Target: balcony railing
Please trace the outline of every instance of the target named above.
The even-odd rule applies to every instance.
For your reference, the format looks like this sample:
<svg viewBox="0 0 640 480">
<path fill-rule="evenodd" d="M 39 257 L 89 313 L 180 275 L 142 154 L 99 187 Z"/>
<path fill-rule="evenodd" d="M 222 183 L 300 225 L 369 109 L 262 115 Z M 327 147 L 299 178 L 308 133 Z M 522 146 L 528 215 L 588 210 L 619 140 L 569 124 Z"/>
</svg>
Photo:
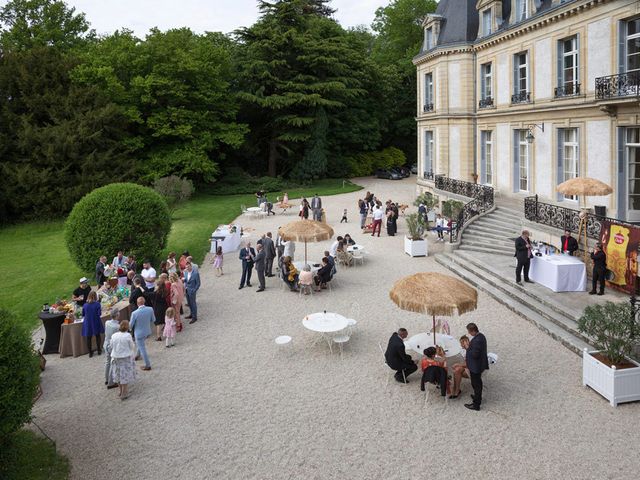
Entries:
<svg viewBox="0 0 640 480">
<path fill-rule="evenodd" d="M 530 98 L 531 95 L 530 92 L 519 92 L 521 93 L 513 94 L 511 97 L 511 103 L 513 104 L 528 103 L 531 101 Z"/>
<path fill-rule="evenodd" d="M 466 203 L 459 213 L 450 231 L 450 242 L 454 243 L 458 241 L 460 231 L 472 218 L 493 208 L 494 204 L 494 189 L 490 186 L 473 183 L 450 178 L 443 175 L 435 175 L 435 187 L 436 189 L 471 198 L 472 200 Z"/>
<path fill-rule="evenodd" d="M 434 110 L 434 106 L 433 103 L 428 103 L 424 105 L 423 106 L 423 111 L 424 113 L 431 112 Z"/>
<path fill-rule="evenodd" d="M 434 175 L 433 171 L 424 171 L 423 174 L 423 178 L 426 180 L 432 180 L 434 179 Z"/>
<path fill-rule="evenodd" d="M 540 202 L 537 195 L 525 198 L 524 203 L 524 213 L 527 220 L 546 225 L 562 230 L 569 230 L 573 232 L 578 232 L 580 223 L 580 211 L 556 205 Z M 607 221 L 614 224 L 629 226 L 637 229 L 637 226 L 612 218 L 591 214 L 587 216 L 586 232 L 588 237 L 599 240 L 603 221 Z"/>
<path fill-rule="evenodd" d="M 492 97 L 485 97 L 479 101 L 479 108 L 486 108 L 493 107 L 494 105 L 494 101 Z"/>
<path fill-rule="evenodd" d="M 580 95 L 580 83 L 569 83 L 555 88 L 554 93 L 555 98 L 561 98 L 575 96 Z"/>
<path fill-rule="evenodd" d="M 595 93 L 596 99 L 600 100 L 613 98 L 628 97 L 640 97 L 640 72 L 637 71 L 595 78 Z"/>
</svg>

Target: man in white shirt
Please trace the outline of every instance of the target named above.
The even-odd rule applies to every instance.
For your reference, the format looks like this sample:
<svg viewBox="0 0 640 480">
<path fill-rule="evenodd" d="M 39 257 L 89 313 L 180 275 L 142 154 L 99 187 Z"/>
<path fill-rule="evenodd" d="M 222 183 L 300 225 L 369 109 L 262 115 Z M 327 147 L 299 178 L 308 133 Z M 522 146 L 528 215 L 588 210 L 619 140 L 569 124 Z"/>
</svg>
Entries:
<svg viewBox="0 0 640 480">
<path fill-rule="evenodd" d="M 157 274 L 155 269 L 151 266 L 150 261 L 146 260 L 143 264 L 143 270 L 141 271 L 141 275 L 145 281 L 146 287 L 149 289 L 154 289 Z"/>
<path fill-rule="evenodd" d="M 125 256 L 124 256 L 122 251 L 118 251 L 116 256 L 113 259 L 112 263 L 113 267 L 118 268 L 122 268 L 125 266 L 126 260 Z"/>
<path fill-rule="evenodd" d="M 291 259 L 291 261 L 294 261 L 295 247 L 295 242 L 291 241 L 286 241 L 282 243 L 284 247 L 283 256 L 289 256 Z"/>
<path fill-rule="evenodd" d="M 441 241 L 444 242 L 443 233 L 445 225 L 445 221 L 444 216 L 443 218 L 441 214 L 438 214 L 436 220 L 436 230 L 438 237 L 437 241 Z"/>
<path fill-rule="evenodd" d="M 376 228 L 378 232 L 378 238 L 380 235 L 382 220 L 385 215 L 383 210 L 382 210 L 381 206 L 376 206 L 373 212 L 373 229 L 372 236 L 375 236 Z"/>
<path fill-rule="evenodd" d="M 338 236 L 331 246 L 329 252 L 331 256 L 335 258 L 336 257 L 337 249 L 339 245 L 340 242 L 343 241 L 343 237 L 342 236 Z"/>
</svg>

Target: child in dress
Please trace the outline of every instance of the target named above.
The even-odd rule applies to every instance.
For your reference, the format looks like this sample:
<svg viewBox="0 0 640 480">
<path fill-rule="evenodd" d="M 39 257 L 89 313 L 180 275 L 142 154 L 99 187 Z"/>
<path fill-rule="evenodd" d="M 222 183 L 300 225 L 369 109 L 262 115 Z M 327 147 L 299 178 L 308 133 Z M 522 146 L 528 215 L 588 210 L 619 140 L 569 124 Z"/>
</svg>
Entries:
<svg viewBox="0 0 640 480">
<path fill-rule="evenodd" d="M 348 223 L 347 218 L 347 209 L 344 209 L 343 211 L 343 215 L 341 220 L 340 223 L 343 223 L 343 220 L 346 223 Z"/>
<path fill-rule="evenodd" d="M 216 276 L 220 276 L 223 275 L 222 267 L 223 265 L 223 256 L 222 247 L 218 246 L 212 263 L 214 267 L 216 270 Z"/>
<path fill-rule="evenodd" d="M 176 327 L 175 315 L 175 311 L 173 307 L 171 307 L 166 310 L 165 319 L 165 324 L 163 334 L 166 338 L 166 349 L 175 345 Z"/>
</svg>

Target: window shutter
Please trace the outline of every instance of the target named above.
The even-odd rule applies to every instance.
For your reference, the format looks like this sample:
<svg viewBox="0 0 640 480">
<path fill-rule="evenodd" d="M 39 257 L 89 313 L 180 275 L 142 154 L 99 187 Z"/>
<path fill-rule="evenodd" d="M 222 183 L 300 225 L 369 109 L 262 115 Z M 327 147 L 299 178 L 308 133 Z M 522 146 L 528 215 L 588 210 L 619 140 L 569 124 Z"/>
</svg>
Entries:
<svg viewBox="0 0 640 480">
<path fill-rule="evenodd" d="M 481 65 L 480 70 L 480 80 L 481 78 L 480 86 L 481 90 L 480 93 L 480 97 L 481 99 L 485 99 L 485 95 L 486 89 L 485 87 L 486 83 L 485 74 L 486 76 L 486 69 L 485 65 Z"/>
<path fill-rule="evenodd" d="M 627 23 L 624 21 L 620 21 L 618 24 L 618 73 L 626 73 L 626 43 Z"/>
<path fill-rule="evenodd" d="M 618 141 L 617 150 L 618 157 L 617 180 L 618 187 L 617 206 L 617 218 L 626 219 L 627 211 L 627 183 L 625 151 L 625 134 L 626 132 L 624 127 L 619 127 L 617 130 L 617 143 Z"/>
<path fill-rule="evenodd" d="M 564 129 L 558 129 L 557 132 L 558 139 L 557 140 L 557 178 L 556 185 L 558 185 L 564 181 Z M 557 197 L 557 201 L 564 201 L 564 196 L 561 192 L 556 192 Z"/>
<path fill-rule="evenodd" d="M 486 160 L 487 162 L 486 155 L 486 132 L 481 130 L 481 144 L 480 149 L 481 153 L 480 172 L 480 183 L 485 185 L 486 181 Z"/>
<path fill-rule="evenodd" d="M 518 56 L 514 54 L 513 59 L 513 90 L 512 92 L 514 95 L 518 93 L 519 86 L 518 77 Z"/>
<path fill-rule="evenodd" d="M 580 68 L 581 63 L 580 58 L 580 35 L 576 33 L 576 52 L 577 50 L 576 59 L 576 77 L 575 75 L 574 83 L 580 83 L 581 81 Z M 574 93 L 576 93 L 575 91 L 574 89 Z"/>
<path fill-rule="evenodd" d="M 563 43 L 561 39 L 557 43 L 557 87 L 560 88 L 563 86 L 564 71 L 563 70 L 564 65 L 563 60 L 564 60 L 563 55 L 564 52 L 563 47 Z"/>
<path fill-rule="evenodd" d="M 514 157 L 513 172 L 513 192 L 517 192 L 520 190 L 519 183 L 519 176 L 520 178 L 519 169 L 519 130 L 514 130 L 513 139 L 514 137 L 513 159 Z"/>
</svg>

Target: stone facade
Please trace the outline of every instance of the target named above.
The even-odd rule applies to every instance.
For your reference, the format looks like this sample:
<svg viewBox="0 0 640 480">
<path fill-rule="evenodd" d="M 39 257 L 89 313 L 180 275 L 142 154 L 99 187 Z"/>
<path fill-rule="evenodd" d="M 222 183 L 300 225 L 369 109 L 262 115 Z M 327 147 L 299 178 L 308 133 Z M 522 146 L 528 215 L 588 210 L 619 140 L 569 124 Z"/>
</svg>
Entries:
<svg viewBox="0 0 640 480">
<path fill-rule="evenodd" d="M 414 60 L 417 70 L 418 190 L 433 190 L 432 174 L 444 174 L 453 178 L 490 184 L 503 196 L 520 198 L 537 194 L 542 201 L 578 209 L 580 200 L 559 195 L 555 186 L 573 176 L 587 176 L 601 179 L 615 189 L 611 196 L 586 198 L 587 206 L 602 205 L 607 206 L 607 215 L 631 221 L 640 221 L 640 0 L 481 0 L 477 1 L 441 0 L 436 13 L 424 19 L 425 43 L 422 51 Z"/>
</svg>

